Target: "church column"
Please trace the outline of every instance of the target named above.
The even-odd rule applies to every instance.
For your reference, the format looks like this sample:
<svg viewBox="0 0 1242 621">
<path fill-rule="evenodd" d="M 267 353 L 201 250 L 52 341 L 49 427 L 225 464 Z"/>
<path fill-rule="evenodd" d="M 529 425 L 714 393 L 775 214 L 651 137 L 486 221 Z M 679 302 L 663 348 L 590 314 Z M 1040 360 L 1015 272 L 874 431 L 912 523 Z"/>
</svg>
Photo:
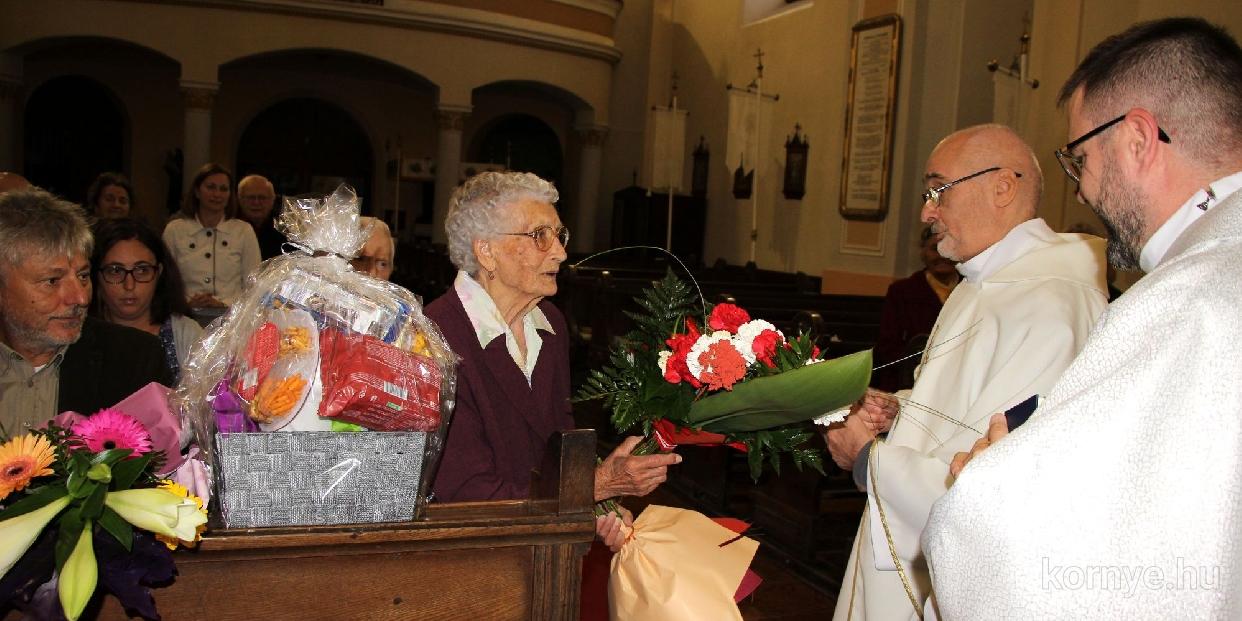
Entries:
<svg viewBox="0 0 1242 621">
<path fill-rule="evenodd" d="M 439 244 L 447 243 L 444 227 L 450 197 L 458 182 L 460 165 L 462 157 L 462 136 L 464 124 L 472 108 L 468 105 L 458 105 L 440 104 L 436 112 L 436 119 L 438 130 L 434 202 L 434 208 L 432 220 L 432 242 Z"/>
<path fill-rule="evenodd" d="M 22 83 L 22 68 L 18 59 L 10 55 L 0 53 L 0 171 L 22 173 L 17 169 L 18 137 L 23 134 L 19 129 L 19 120 L 18 99 Z"/>
<path fill-rule="evenodd" d="M 587 252 L 596 249 L 596 237 L 597 215 L 599 211 L 599 190 L 601 174 L 602 146 L 607 134 L 607 126 L 592 125 L 576 128 L 581 146 L 580 156 L 578 192 L 576 203 L 577 211 L 572 230 L 571 247 L 574 252 Z"/>
<path fill-rule="evenodd" d="M 181 89 L 185 111 L 185 123 L 183 149 L 184 164 L 183 169 L 183 178 L 186 189 L 191 183 L 194 175 L 199 168 L 211 161 L 212 109 L 220 83 L 182 80 Z"/>
</svg>

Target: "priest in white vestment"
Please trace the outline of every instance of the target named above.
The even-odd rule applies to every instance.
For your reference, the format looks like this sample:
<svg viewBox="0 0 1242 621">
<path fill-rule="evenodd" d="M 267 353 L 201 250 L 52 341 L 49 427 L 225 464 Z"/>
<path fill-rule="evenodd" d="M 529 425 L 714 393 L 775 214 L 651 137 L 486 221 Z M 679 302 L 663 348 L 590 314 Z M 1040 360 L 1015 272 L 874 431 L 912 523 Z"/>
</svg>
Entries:
<svg viewBox="0 0 1242 621">
<path fill-rule="evenodd" d="M 1110 229 L 1109 258 L 1120 269 L 1140 267 L 1148 273 L 1109 307 L 1081 353 L 1027 423 L 1007 435 L 999 422 L 932 512 L 923 540 L 935 586 L 934 607 L 944 619 L 1129 619 L 1209 619 L 1242 617 L 1242 275 L 1242 49 L 1228 34 L 1200 19 L 1172 19 L 1140 24 L 1099 44 L 1085 59 L 1061 91 L 1061 104 L 1068 103 L 1070 143 L 1056 153 L 1079 193 Z"/>
<path fill-rule="evenodd" d="M 1090 236 L 1054 233 L 1036 214 L 1042 188 L 1041 172 L 1032 150 L 1008 127 L 989 125 L 962 130 L 944 139 L 929 156 L 925 176 L 928 189 L 921 217 L 942 237 L 938 249 L 943 256 L 958 261 L 963 279 L 945 303 L 932 332 L 911 392 L 903 402 L 886 440 L 870 441 L 876 436 L 857 413 L 826 433 L 834 461 L 854 471 L 855 479 L 869 496 L 837 602 L 835 619 L 909 619 L 919 614 L 931 586 L 919 542 L 931 505 L 947 490 L 949 461 L 956 452 L 966 450 L 983 434 L 990 416 L 1047 391 L 1078 352 L 1106 304 L 1104 241 Z"/>
</svg>

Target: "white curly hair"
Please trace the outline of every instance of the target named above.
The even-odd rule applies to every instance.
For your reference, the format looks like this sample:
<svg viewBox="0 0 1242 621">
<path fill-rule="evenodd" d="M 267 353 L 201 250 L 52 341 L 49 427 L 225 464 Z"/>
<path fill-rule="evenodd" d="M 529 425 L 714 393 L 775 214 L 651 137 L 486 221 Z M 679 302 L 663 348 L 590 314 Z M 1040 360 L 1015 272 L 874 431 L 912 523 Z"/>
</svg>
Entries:
<svg viewBox="0 0 1242 621">
<path fill-rule="evenodd" d="M 483 172 L 468 179 L 454 191 L 450 199 L 445 225 L 450 259 L 455 267 L 475 277 L 481 268 L 473 252 L 473 240 L 492 238 L 501 234 L 514 232 L 507 229 L 513 219 L 508 207 L 524 199 L 532 199 L 552 205 L 560 198 L 554 185 L 531 173 L 507 172 Z"/>
</svg>

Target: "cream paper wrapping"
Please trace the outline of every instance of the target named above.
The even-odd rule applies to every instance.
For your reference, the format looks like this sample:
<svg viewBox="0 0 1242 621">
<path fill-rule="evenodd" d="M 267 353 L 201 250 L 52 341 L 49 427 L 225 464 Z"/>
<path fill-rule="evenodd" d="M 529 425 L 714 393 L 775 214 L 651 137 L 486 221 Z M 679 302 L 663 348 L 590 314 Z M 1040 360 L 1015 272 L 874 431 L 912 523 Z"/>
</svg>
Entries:
<svg viewBox="0 0 1242 621">
<path fill-rule="evenodd" d="M 651 504 L 634 522 L 631 538 L 612 559 L 609 583 L 610 619 L 623 621 L 662 620 L 742 620 L 734 595 L 759 546 L 757 541 L 739 535 L 697 512 Z M 719 544 L 734 540 L 724 547 Z"/>
</svg>

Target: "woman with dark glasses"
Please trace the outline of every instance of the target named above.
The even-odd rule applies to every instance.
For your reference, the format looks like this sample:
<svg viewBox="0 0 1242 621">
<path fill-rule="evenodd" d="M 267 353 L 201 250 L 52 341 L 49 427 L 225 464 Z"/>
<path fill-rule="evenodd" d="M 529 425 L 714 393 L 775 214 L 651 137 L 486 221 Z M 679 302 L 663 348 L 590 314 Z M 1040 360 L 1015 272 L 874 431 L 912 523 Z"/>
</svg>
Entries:
<svg viewBox="0 0 1242 621">
<path fill-rule="evenodd" d="M 164 347 L 166 363 L 176 379 L 191 346 L 202 333 L 202 328 L 190 316 L 183 282 L 175 262 L 161 239 L 141 221 L 130 218 L 100 220 L 95 226 L 95 247 L 92 259 L 96 289 L 91 309 L 93 315 L 110 322 L 139 329 L 160 337 Z"/>
</svg>

